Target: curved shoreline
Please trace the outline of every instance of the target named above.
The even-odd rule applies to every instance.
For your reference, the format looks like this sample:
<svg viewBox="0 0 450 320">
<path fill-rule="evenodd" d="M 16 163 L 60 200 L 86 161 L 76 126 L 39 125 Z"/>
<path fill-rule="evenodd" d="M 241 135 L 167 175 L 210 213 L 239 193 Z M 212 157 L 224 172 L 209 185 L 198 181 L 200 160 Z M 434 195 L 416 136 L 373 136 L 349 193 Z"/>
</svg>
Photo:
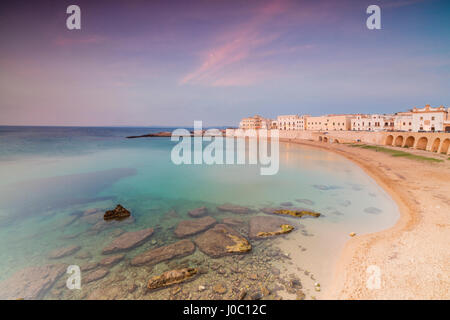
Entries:
<svg viewBox="0 0 450 320">
<path fill-rule="evenodd" d="M 438 289 L 428 293 L 426 289 L 418 296 L 413 295 L 406 284 L 385 283 L 388 278 L 396 279 L 398 270 L 392 270 L 393 265 L 390 261 L 397 259 L 398 250 L 392 250 L 393 244 L 401 245 L 403 235 L 409 231 L 417 229 L 422 220 L 420 202 L 410 194 L 410 190 L 396 180 L 396 174 L 400 180 L 406 179 L 403 175 L 395 172 L 389 176 L 385 172 L 391 173 L 396 170 L 386 163 L 393 161 L 392 157 L 369 150 L 363 150 L 359 148 L 351 148 L 345 145 L 320 143 L 306 140 L 281 139 L 281 141 L 314 147 L 333 152 L 341 155 L 358 165 L 388 193 L 396 203 L 400 212 L 400 216 L 394 226 L 378 232 L 354 237 L 347 241 L 340 255 L 332 277 L 332 285 L 324 293 L 324 299 L 393 299 L 448 298 L 448 292 L 449 282 L 444 281 Z M 382 273 L 382 289 L 370 290 L 366 288 L 367 275 L 366 267 L 373 264 L 379 266 Z M 416 254 L 412 251 L 407 251 L 404 259 L 414 260 Z M 443 199 L 439 206 L 449 207 L 449 199 Z M 409 159 L 398 159 L 394 161 L 403 162 L 407 166 L 411 164 Z M 420 274 L 416 274 L 417 282 L 422 282 Z M 445 162 L 444 167 L 444 180 L 446 175 L 445 169 L 449 168 Z M 414 280 L 414 276 L 408 275 L 409 281 Z M 421 164 L 433 168 L 437 165 Z M 445 265 L 440 264 L 440 268 L 446 269 Z M 441 243 L 443 247 L 445 251 L 445 243 Z M 392 290 L 384 290 L 383 286 Z M 444 239 L 449 238 L 445 234 Z M 381 160 L 385 162 L 376 163 Z M 391 255 L 388 254 L 391 248 Z M 437 285 L 434 280 L 433 285 Z M 408 257 L 409 252 L 412 256 Z"/>
</svg>

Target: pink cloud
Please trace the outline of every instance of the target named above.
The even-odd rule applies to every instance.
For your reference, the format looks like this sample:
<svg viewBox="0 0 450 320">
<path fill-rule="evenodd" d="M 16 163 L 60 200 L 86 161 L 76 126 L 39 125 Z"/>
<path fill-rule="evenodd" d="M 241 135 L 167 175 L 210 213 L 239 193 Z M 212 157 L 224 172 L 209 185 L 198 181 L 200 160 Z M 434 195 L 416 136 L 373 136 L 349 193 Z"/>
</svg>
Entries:
<svg viewBox="0 0 450 320">
<path fill-rule="evenodd" d="M 244 78 L 234 75 L 231 69 L 238 67 L 240 63 L 263 52 L 258 52 L 264 46 L 278 39 L 282 34 L 278 31 L 273 31 L 267 34 L 261 32 L 265 24 L 288 10 L 287 2 L 276 0 L 258 9 L 250 20 L 224 33 L 217 36 L 219 45 L 208 50 L 202 54 L 202 61 L 199 67 L 194 70 L 183 77 L 180 82 L 182 84 L 195 84 L 216 86 L 225 85 L 248 85 L 252 83 L 251 79 L 256 80 L 258 77 L 249 73 Z M 236 74 L 241 74 L 241 71 Z"/>
</svg>

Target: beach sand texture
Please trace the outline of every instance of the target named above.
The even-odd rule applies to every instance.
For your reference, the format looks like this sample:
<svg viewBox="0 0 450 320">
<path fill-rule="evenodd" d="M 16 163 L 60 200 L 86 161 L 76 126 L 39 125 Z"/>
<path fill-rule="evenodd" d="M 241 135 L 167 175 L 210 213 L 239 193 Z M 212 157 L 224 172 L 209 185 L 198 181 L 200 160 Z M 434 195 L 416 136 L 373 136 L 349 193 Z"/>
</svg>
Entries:
<svg viewBox="0 0 450 320">
<path fill-rule="evenodd" d="M 302 140 L 289 140 L 290 142 L 322 148 L 342 155 L 356 163 L 393 197 L 399 207 L 402 216 L 393 227 L 383 231 L 362 236 L 355 236 L 346 243 L 336 268 L 331 287 L 324 294 L 324 298 L 335 299 L 450 299 L 450 160 L 439 163 L 431 163 L 391 156 L 387 154 L 359 148 L 353 148 L 347 145 L 325 143 Z M 380 268 L 381 284 L 380 289 L 368 289 L 366 284 L 370 276 L 366 269 L 373 264 Z"/>
</svg>

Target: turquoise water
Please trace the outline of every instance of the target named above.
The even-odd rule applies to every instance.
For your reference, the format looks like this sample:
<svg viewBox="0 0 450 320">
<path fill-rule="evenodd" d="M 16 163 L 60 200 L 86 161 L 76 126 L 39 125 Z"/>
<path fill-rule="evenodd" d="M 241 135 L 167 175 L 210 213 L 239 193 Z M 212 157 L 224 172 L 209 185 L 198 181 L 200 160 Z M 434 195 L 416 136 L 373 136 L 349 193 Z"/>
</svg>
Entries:
<svg viewBox="0 0 450 320">
<path fill-rule="evenodd" d="M 8 280 L 14 273 L 26 267 L 56 263 L 47 258 L 50 251 L 75 244 L 81 246 L 80 252 L 89 252 L 89 258 L 72 255 L 56 261 L 79 265 L 104 259 L 100 251 L 114 238 L 114 229 L 133 231 L 154 226 L 156 232 L 147 243 L 126 253 L 126 259 L 110 269 L 109 275 L 74 292 L 55 284 L 39 298 L 83 299 L 96 290 L 110 290 L 111 285 L 136 283 L 138 290 L 131 292 L 117 293 L 113 298 L 135 299 L 146 298 L 231 298 L 234 287 L 242 287 L 244 283 L 235 284 L 232 272 L 227 283 L 228 293 L 218 297 L 211 287 L 199 294 L 196 289 L 199 285 L 224 278 L 208 267 L 213 263 L 220 263 L 225 270 L 232 263 L 243 263 L 242 269 L 252 272 L 251 265 L 257 258 L 263 269 L 277 268 L 281 273 L 266 281 L 273 297 L 296 298 L 287 293 L 282 281 L 294 272 L 299 274 L 307 298 L 320 295 L 307 281 L 302 272 L 307 269 L 321 279 L 322 288 L 328 283 L 333 266 L 350 232 L 361 234 L 381 230 L 393 225 L 398 217 L 398 209 L 390 197 L 358 167 L 341 156 L 319 150 L 286 144 L 280 144 L 280 168 L 278 174 L 271 176 L 260 176 L 258 166 L 240 165 L 213 166 L 201 165 L 174 165 L 170 160 L 170 152 L 175 143 L 166 138 L 124 139 L 128 136 L 165 130 L 158 128 L 42 128 L 0 127 L 0 239 L 2 246 L 0 253 L 0 281 Z M 233 258 L 211 259 L 197 250 L 187 263 L 204 263 L 207 274 L 183 286 L 181 292 L 174 295 L 171 289 L 150 293 L 140 288 L 146 279 L 168 269 L 173 261 L 161 263 L 152 268 L 133 268 L 128 265 L 129 259 L 146 250 L 177 241 L 173 234 L 173 228 L 178 222 L 188 219 L 187 211 L 202 206 L 208 207 L 210 215 L 219 220 L 230 217 L 248 221 L 249 217 L 216 211 L 218 205 L 229 203 L 250 207 L 255 210 L 255 215 L 264 215 L 258 210 L 265 207 L 280 207 L 285 202 L 291 202 L 293 206 L 315 210 L 323 215 L 319 218 L 290 219 L 296 230 L 286 236 L 253 243 L 255 249 L 238 261 Z M 123 224 L 92 233 L 92 224 L 79 217 L 80 213 L 92 208 L 113 209 L 118 202 L 131 211 L 136 222 Z M 289 253 L 290 259 L 264 257 L 268 248 Z M 67 277 L 63 276 L 59 282 L 63 283 Z"/>
</svg>

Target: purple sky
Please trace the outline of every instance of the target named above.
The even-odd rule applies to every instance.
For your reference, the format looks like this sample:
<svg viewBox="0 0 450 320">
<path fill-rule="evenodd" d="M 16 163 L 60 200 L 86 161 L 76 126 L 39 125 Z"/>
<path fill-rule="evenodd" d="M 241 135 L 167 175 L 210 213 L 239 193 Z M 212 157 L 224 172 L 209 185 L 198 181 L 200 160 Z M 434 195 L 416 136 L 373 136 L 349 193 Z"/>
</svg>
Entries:
<svg viewBox="0 0 450 320">
<path fill-rule="evenodd" d="M 205 125 L 236 125 L 241 117 L 256 114 L 274 118 L 277 114 L 374 113 L 391 113 L 426 104 L 450 106 L 450 6 L 447 0 L 342 0 L 336 1 L 300 0 L 116 1 L 11 1 L 0 6 L 0 125 L 90 125 L 107 126 L 192 125 L 194 120 L 203 120 Z M 365 9 L 371 4 L 379 4 L 382 10 L 382 30 L 367 30 Z M 82 13 L 82 30 L 66 30 L 66 7 L 71 4 L 80 5 Z"/>
</svg>

